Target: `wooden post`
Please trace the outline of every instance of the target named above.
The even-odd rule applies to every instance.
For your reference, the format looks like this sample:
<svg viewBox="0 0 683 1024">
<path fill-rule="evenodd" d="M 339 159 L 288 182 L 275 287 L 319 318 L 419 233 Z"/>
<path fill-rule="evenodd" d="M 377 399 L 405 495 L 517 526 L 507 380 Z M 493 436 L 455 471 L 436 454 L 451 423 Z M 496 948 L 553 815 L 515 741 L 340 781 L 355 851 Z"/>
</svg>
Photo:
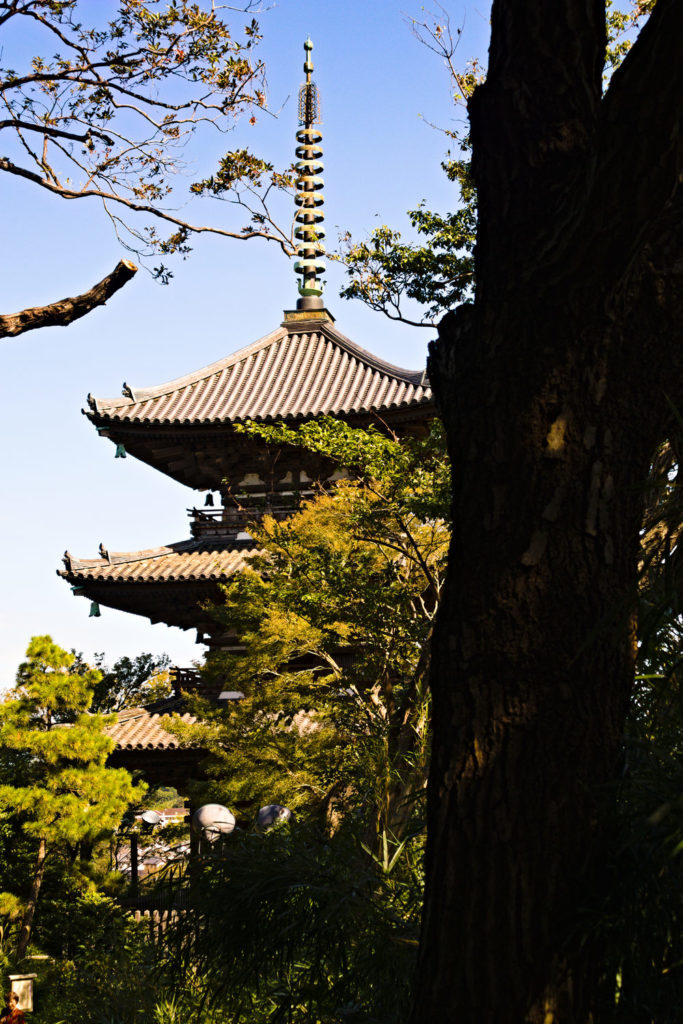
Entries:
<svg viewBox="0 0 683 1024">
<path fill-rule="evenodd" d="M 132 896 L 138 896 L 138 838 L 136 834 L 131 834 L 130 839 L 130 860 L 131 876 L 130 891 Z"/>
</svg>

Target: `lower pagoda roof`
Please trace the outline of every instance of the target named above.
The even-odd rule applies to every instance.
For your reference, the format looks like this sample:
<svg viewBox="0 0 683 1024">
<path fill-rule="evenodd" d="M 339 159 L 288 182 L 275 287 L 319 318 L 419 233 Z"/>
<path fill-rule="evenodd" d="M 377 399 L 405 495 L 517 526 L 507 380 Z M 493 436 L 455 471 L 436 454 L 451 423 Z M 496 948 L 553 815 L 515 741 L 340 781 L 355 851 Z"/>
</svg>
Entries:
<svg viewBox="0 0 683 1024">
<path fill-rule="evenodd" d="M 188 725 L 196 724 L 201 720 L 187 709 L 187 693 L 177 686 L 172 694 L 147 704 L 123 709 L 116 713 L 116 721 L 105 728 L 106 734 L 114 740 L 118 750 L 172 750 L 185 749 L 177 737 L 165 727 L 169 719 Z M 189 686 L 188 692 L 196 693 L 215 707 L 225 706 L 228 701 L 238 700 L 244 695 L 240 692 L 228 691 L 212 692 L 200 683 Z M 195 670 L 183 670 L 188 674 L 200 677 Z M 184 684 L 181 677 L 180 688 Z"/>
<path fill-rule="evenodd" d="M 219 580 L 243 569 L 249 548 L 244 542 L 237 546 L 228 540 L 222 546 L 217 539 L 210 541 L 201 538 L 193 539 L 133 552 L 111 552 L 100 546 L 100 557 L 93 559 L 76 558 L 67 551 L 64 556 L 65 569 L 59 572 L 60 576 L 77 575 L 82 580 L 140 582 L 204 580 Z"/>
<path fill-rule="evenodd" d="M 176 787 L 181 794 L 187 795 L 189 784 L 205 776 L 201 766 L 207 756 L 207 751 L 200 747 L 183 747 L 177 738 L 163 726 L 166 715 L 185 724 L 196 724 L 197 718 L 182 709 L 171 708 L 161 711 L 148 707 L 134 707 L 117 713 L 117 721 L 105 730 L 117 745 L 107 758 L 107 764 L 114 768 L 123 768 L 142 777 L 151 786 L 163 785 Z"/>
<path fill-rule="evenodd" d="M 168 728 L 169 719 L 189 726 L 201 720 L 188 709 L 187 694 L 196 692 L 215 707 L 227 701 L 238 700 L 244 695 L 240 692 L 225 690 L 205 685 L 196 669 L 175 669 L 171 670 L 175 689 L 170 695 L 144 705 L 124 709 L 116 713 L 116 720 L 104 730 L 117 744 L 107 759 L 109 766 L 122 768 L 141 775 L 151 785 L 173 785 L 186 796 L 191 783 L 205 778 L 204 763 L 208 754 L 207 749 L 197 745 L 184 746 Z"/>
<path fill-rule="evenodd" d="M 161 622 L 184 629 L 196 629 L 201 633 L 214 633 L 216 626 L 210 614 L 201 607 L 207 602 L 219 602 L 221 598 L 220 586 L 230 577 L 244 568 L 247 556 L 253 552 L 253 542 L 218 537 L 206 538 L 199 537 L 155 548 L 131 552 L 111 552 L 100 546 L 100 558 L 77 558 L 66 552 L 64 556 L 64 568 L 57 573 L 70 584 L 75 595 L 84 597 L 98 604 L 147 617 L 152 623 Z"/>
<path fill-rule="evenodd" d="M 194 724 L 199 720 L 195 716 L 183 710 L 183 702 L 176 696 L 155 705 L 133 707 L 118 712 L 116 722 L 105 729 L 106 734 L 115 741 L 117 748 L 121 750 L 166 750 L 179 749 L 181 745 L 177 737 L 164 728 L 164 721 L 168 715 L 188 726 Z"/>
</svg>

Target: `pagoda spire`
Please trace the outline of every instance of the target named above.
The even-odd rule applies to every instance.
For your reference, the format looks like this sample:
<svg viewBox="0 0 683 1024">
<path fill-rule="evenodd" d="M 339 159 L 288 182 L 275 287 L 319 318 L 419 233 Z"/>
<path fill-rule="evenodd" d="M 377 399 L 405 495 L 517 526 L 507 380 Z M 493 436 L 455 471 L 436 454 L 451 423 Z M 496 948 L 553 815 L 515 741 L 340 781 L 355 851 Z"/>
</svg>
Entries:
<svg viewBox="0 0 683 1024">
<path fill-rule="evenodd" d="M 297 210 L 295 217 L 298 260 L 294 264 L 295 271 L 300 277 L 297 310 L 316 310 L 325 308 L 322 297 L 323 283 L 317 277 L 326 269 L 321 257 L 325 251 L 321 240 L 326 232 L 320 226 L 324 219 L 323 206 L 323 179 L 319 176 L 323 169 L 321 148 L 322 132 L 315 126 L 321 123 L 318 89 L 311 77 L 313 70 L 311 55 L 313 44 L 308 37 L 304 44 L 305 58 L 303 69 L 307 77 L 299 91 L 299 128 L 296 135 L 297 144 L 296 151 L 296 202 Z"/>
</svg>

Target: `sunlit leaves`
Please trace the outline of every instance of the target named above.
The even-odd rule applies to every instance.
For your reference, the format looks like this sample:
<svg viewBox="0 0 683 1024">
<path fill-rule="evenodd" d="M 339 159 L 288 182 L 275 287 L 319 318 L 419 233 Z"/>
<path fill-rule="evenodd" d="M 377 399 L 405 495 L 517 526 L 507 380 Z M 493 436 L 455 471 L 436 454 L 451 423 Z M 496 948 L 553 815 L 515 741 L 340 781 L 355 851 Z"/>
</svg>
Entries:
<svg viewBox="0 0 683 1024">
<path fill-rule="evenodd" d="M 424 785 L 428 742 L 426 678 L 428 643 L 445 573 L 448 542 L 448 471 L 439 429 L 428 439 L 397 440 L 375 430 L 358 430 L 336 420 L 322 420 L 293 431 L 284 426 L 245 425 L 244 431 L 259 434 L 271 444 L 300 445 L 345 467 L 351 476 L 307 503 L 284 522 L 268 516 L 250 528 L 259 548 L 246 571 L 236 575 L 225 585 L 225 603 L 213 611 L 222 631 L 239 639 L 243 653 L 212 655 L 206 671 L 213 678 L 226 680 L 245 697 L 218 714 L 207 707 L 199 709 L 206 724 L 181 732 L 212 750 L 214 775 L 226 802 L 256 808 L 260 803 L 279 802 L 293 808 L 323 811 L 337 816 L 352 809 L 374 836 L 405 829 Z"/>
<path fill-rule="evenodd" d="M 409 213 L 411 225 L 428 241 L 423 245 L 401 242 L 401 233 L 383 225 L 374 229 L 367 241 L 355 244 L 349 235 L 343 237 L 342 258 L 350 281 L 341 292 L 344 298 L 358 298 L 372 309 L 382 312 L 390 318 L 422 326 L 431 326 L 440 315 L 471 296 L 473 283 L 473 249 L 476 214 L 473 201 L 454 214 L 439 215 L 421 207 Z M 426 307 L 419 322 L 411 317 L 401 304 L 407 297 Z"/>
<path fill-rule="evenodd" d="M 260 185 L 264 175 L 273 171 L 273 165 L 255 156 L 244 149 L 226 153 L 222 158 L 216 174 L 202 181 L 194 183 L 191 187 L 191 191 L 198 194 L 209 192 L 215 195 L 233 188 L 239 183 L 246 179 L 251 185 Z"/>
<path fill-rule="evenodd" d="M 612 0 L 606 0 L 606 22 L 608 42 L 606 53 L 606 73 L 608 77 L 620 65 L 632 46 L 638 31 L 655 6 L 655 0 L 629 0 L 625 11 Z"/>
<path fill-rule="evenodd" d="M 3 15 L 3 22 L 23 18 L 32 31 L 43 32 L 45 52 L 32 58 L 22 70 L 0 67 L 0 93 L 3 109 L 0 126 L 10 147 L 0 169 L 27 179 L 57 195 L 71 198 L 100 197 L 122 243 L 143 258 L 154 253 L 188 253 L 188 237 L 195 231 L 209 231 L 240 239 L 253 234 L 276 241 L 288 254 L 293 252 L 289 228 L 282 230 L 272 221 L 265 201 L 269 191 L 291 188 L 288 173 L 279 174 L 243 149 L 223 157 L 216 175 L 189 186 L 194 194 L 226 195 L 247 214 L 249 223 L 243 228 L 193 225 L 166 205 L 178 175 L 188 173 L 183 150 L 195 132 L 207 125 L 226 133 L 242 114 L 267 109 L 263 62 L 255 54 L 261 36 L 258 24 L 251 16 L 239 27 L 239 16 L 249 13 L 253 5 L 247 0 L 243 9 L 231 8 L 237 24 L 233 31 L 221 15 L 225 7 L 179 0 L 171 3 L 119 0 L 109 21 L 98 21 L 99 9 L 76 1 L 60 4 L 29 0 Z M 175 233 L 167 240 L 139 224 L 135 212 L 176 224 Z M 80 13 L 95 21 L 88 26 L 79 20 Z M 157 277 L 167 281 L 171 274 L 164 269 Z"/>
</svg>

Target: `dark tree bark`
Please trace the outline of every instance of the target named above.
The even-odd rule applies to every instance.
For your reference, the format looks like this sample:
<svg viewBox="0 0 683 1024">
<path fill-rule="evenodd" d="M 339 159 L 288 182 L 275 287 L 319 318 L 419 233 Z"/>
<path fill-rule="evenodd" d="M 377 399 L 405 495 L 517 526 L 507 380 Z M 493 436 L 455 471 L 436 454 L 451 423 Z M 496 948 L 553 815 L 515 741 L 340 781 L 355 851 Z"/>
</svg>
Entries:
<svg viewBox="0 0 683 1024">
<path fill-rule="evenodd" d="M 489 74 L 469 105 L 479 203 L 475 303 L 445 317 L 431 355 L 430 372 L 446 425 L 453 464 L 454 528 L 447 583 L 433 646 L 434 741 L 428 805 L 427 888 L 413 1024 L 587 1024 L 596 1018 L 601 960 L 582 929 L 594 895 L 601 890 L 608 838 L 601 825 L 620 767 L 620 749 L 633 672 L 637 562 L 645 480 L 654 448 L 669 430 L 672 404 L 683 408 L 681 324 L 683 309 L 683 67 L 678 50 L 683 33 L 683 2 L 661 0 L 603 99 L 601 85 L 605 37 L 603 0 L 494 0 Z"/>
<path fill-rule="evenodd" d="M 31 890 L 29 894 L 23 916 L 17 944 L 16 955 L 17 963 L 21 963 L 25 956 L 30 938 L 38 900 L 43 879 L 47 854 L 47 846 L 45 838 L 40 838 Z"/>
<path fill-rule="evenodd" d="M 77 296 L 69 297 L 47 305 L 28 308 L 14 314 L 0 315 L 0 338 L 15 336 L 31 330 L 48 326 L 65 326 L 84 316 L 98 306 L 102 305 L 137 273 L 137 267 L 129 260 L 121 260 L 111 273 L 87 291 Z"/>
</svg>

